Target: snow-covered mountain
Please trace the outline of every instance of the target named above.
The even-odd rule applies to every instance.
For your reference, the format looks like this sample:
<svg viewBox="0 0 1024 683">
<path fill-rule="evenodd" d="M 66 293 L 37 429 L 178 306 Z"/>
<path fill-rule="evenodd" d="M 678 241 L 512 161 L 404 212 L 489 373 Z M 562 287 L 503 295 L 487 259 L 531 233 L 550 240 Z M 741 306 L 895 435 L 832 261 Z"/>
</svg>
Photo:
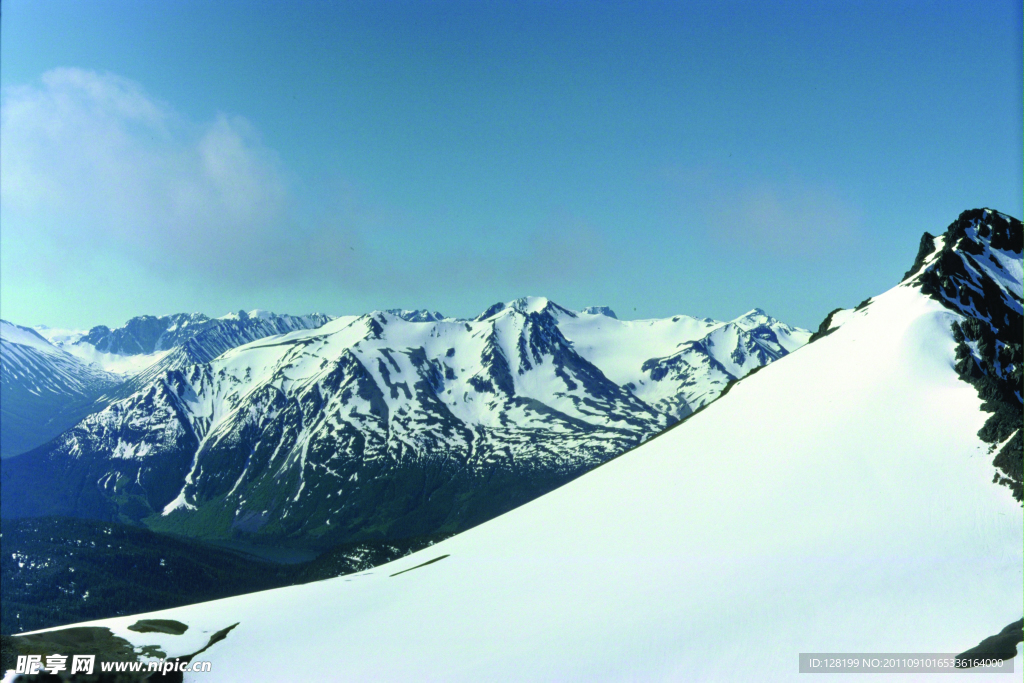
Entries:
<svg viewBox="0 0 1024 683">
<path fill-rule="evenodd" d="M 185 313 L 163 316 L 144 315 L 131 318 L 125 325 L 114 329 L 101 325 L 84 332 L 50 328 L 43 326 L 36 328 L 40 334 L 62 349 L 86 362 L 91 363 L 129 379 L 159 363 L 157 372 L 183 367 L 189 364 L 208 361 L 230 348 L 266 337 L 303 329 L 313 329 L 330 321 L 333 317 L 318 313 L 304 316 L 283 315 L 258 309 L 248 312 L 240 311 L 217 318 L 210 318 L 200 313 Z"/>
<path fill-rule="evenodd" d="M 76 423 L 88 412 L 88 406 L 96 397 L 119 383 L 120 378 L 84 362 L 56 347 L 32 329 L 0 320 L 0 453 L 5 457 L 26 451 L 48 441 Z"/>
<path fill-rule="evenodd" d="M 420 311 L 385 312 L 338 318 L 314 330 L 300 330 L 239 346 L 210 359 L 197 356 L 172 365 L 173 353 L 131 381 L 132 392 L 69 430 L 42 452 L 10 463 L 3 472 L 4 517 L 55 514 L 141 521 L 155 529 L 217 539 L 243 533 L 265 541 L 321 547 L 366 538 L 398 538 L 464 529 L 534 498 L 630 448 L 715 398 L 730 381 L 787 353 L 811 336 L 756 311 L 726 323 L 680 316 L 665 320 L 620 321 L 603 313 L 577 313 L 539 297 L 494 305 L 474 320 L 458 320 Z M 58 481 L 51 495 L 33 490 L 32 483 L 44 478 Z"/>
<path fill-rule="evenodd" d="M 386 312 L 410 322 L 435 322 L 445 320 L 451 320 L 439 312 L 422 309 L 413 310 L 405 309 L 388 309 Z"/>
<path fill-rule="evenodd" d="M 798 681 L 798 653 L 962 653 L 1016 621 L 1009 657 L 1020 640 L 1024 523 L 1021 506 L 1001 480 L 1016 475 L 992 460 L 992 449 L 1020 435 L 1021 245 L 1021 223 L 992 211 L 964 213 L 943 237 L 927 240 L 918 262 L 901 284 L 856 309 L 831 313 L 813 342 L 731 387 L 728 394 L 671 430 L 527 505 L 401 560 L 355 575 L 185 607 L 86 624 L 130 648 L 155 647 L 168 656 L 198 656 L 213 663 L 209 673 L 185 674 L 185 681 L 292 680 L 311 671 L 318 680 L 681 680 Z M 503 331 L 530 328 L 524 343 L 561 343 L 530 303 L 531 316 L 502 312 L 468 334 L 487 349 L 487 329 L 498 331 L 492 349 L 508 351 Z M 268 360 L 288 358 L 277 384 L 301 381 L 326 339 L 307 336 L 302 348 L 250 347 Z M 396 408 L 415 373 L 396 345 L 384 363 L 397 390 L 377 401 Z M 333 335 L 357 334 L 355 326 L 379 328 L 373 343 L 351 355 L 380 353 L 389 318 L 333 322 Z M 1016 412 L 1014 433 L 992 443 L 989 424 L 1011 405 Z M 515 389 L 525 380 L 519 355 L 507 368 Z M 133 626 L 142 619 L 174 620 L 161 630 Z M 885 680 L 923 680 L 922 674 L 886 674 Z M 1010 674 L 992 680 L 1020 680 L 1020 653 Z M 364 385 L 350 377 L 342 382 L 355 396 Z M 565 391 L 562 405 L 569 411 L 577 393 Z M 537 365 L 558 374 L 553 356 Z M 1004 379 L 1013 391 L 997 393 Z"/>
<path fill-rule="evenodd" d="M 318 327 L 332 319 L 325 315 L 291 316 L 256 310 L 248 313 L 241 311 L 213 319 L 199 313 L 164 316 L 137 316 L 116 330 L 100 325 L 86 332 L 40 326 L 32 329 L 5 322 L 0 347 L 3 358 L 3 412 L 1 454 L 6 458 L 46 443 L 91 413 L 101 410 L 113 400 L 129 396 L 166 372 L 211 360 L 230 348 L 269 336 Z"/>
<path fill-rule="evenodd" d="M 632 393 L 660 411 L 680 419 L 716 398 L 729 383 L 785 355 L 806 343 L 809 337 L 806 331 L 791 327 L 757 309 L 727 323 L 681 316 L 660 320 L 618 321 L 608 307 L 591 307 L 589 314 L 559 315 L 559 327 L 581 355 L 599 367 L 612 380 L 628 388 Z"/>
</svg>

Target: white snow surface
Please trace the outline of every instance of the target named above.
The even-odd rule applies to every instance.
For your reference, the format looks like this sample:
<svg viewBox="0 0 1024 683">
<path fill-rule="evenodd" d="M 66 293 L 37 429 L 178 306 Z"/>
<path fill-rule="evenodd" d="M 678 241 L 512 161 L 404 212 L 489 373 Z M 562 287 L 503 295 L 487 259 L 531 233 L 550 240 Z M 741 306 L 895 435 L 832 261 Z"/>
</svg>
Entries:
<svg viewBox="0 0 1024 683">
<path fill-rule="evenodd" d="M 49 353 L 54 350 L 54 346 L 34 330 L 13 324 L 5 320 L 0 320 L 0 340 L 6 342 L 19 344 L 23 346 L 30 347 Z"/>
<path fill-rule="evenodd" d="M 756 308 L 733 320 L 726 322 L 680 315 L 664 319 L 621 321 L 599 313 L 558 314 L 559 328 L 574 345 L 574 349 L 601 370 L 612 381 L 629 387 L 636 396 L 650 405 L 680 418 L 715 399 L 731 379 L 743 377 L 752 370 L 795 350 L 807 342 L 811 335 L 809 331 L 787 325 Z"/>
<path fill-rule="evenodd" d="M 36 325 L 33 329 L 53 344 L 58 345 L 66 343 L 73 343 L 87 334 L 89 330 L 66 328 L 56 328 L 43 325 Z"/>
<path fill-rule="evenodd" d="M 58 395 L 86 395 L 97 385 L 110 385 L 117 382 L 117 377 L 77 358 L 51 343 L 35 330 L 17 325 L 0 319 L 0 370 L 5 388 L 17 386 L 37 396 L 45 394 Z"/>
<path fill-rule="evenodd" d="M 196 651 L 212 633 L 237 622 L 238 626 L 199 658 L 212 660 L 212 673 L 186 674 L 191 682 L 292 680 L 300 666 L 326 680 L 425 681 L 605 680 L 610 681 L 804 681 L 797 672 L 799 652 L 959 653 L 1021 617 L 1023 514 L 1007 488 L 992 484 L 992 455 L 976 435 L 985 420 L 976 391 L 955 374 L 950 324 L 958 316 L 905 285 L 885 293 L 840 328 L 734 386 L 729 394 L 683 424 L 541 498 L 444 542 L 369 572 L 152 613 L 97 621 L 137 645 L 157 644 L 171 656 Z M 178 619 L 190 626 L 185 636 L 133 633 L 126 627 L 141 617 Z M 914 680 L 914 675 L 887 674 L 880 681 Z M 1014 675 L 984 680 L 1020 680 L 1021 655 Z M 627 334 L 628 328 L 607 328 L 607 334 Z M 849 680 L 874 680 L 863 673 Z"/>
<path fill-rule="evenodd" d="M 702 338 L 725 323 L 682 315 L 664 319 L 632 320 L 620 320 L 600 314 L 578 313 L 576 317 L 559 316 L 559 326 L 566 338 L 573 342 L 575 350 L 592 363 L 600 367 L 607 377 L 618 384 L 638 381 L 642 376 L 641 366 L 649 359 L 668 356 L 677 351 L 684 343 Z"/>
<path fill-rule="evenodd" d="M 174 349 L 167 349 L 148 354 L 123 355 L 98 351 L 93 345 L 82 341 L 71 343 L 65 343 L 60 346 L 63 350 L 87 363 L 91 364 L 108 372 L 114 373 L 126 379 L 137 375 L 169 354 Z"/>
<path fill-rule="evenodd" d="M 49 341 L 52 345 L 88 364 L 124 379 L 134 376 L 157 362 L 170 353 L 171 349 L 167 349 L 148 354 L 123 355 L 98 351 L 92 344 L 80 340 L 87 334 L 87 330 L 56 328 L 40 325 L 33 329 Z"/>
</svg>

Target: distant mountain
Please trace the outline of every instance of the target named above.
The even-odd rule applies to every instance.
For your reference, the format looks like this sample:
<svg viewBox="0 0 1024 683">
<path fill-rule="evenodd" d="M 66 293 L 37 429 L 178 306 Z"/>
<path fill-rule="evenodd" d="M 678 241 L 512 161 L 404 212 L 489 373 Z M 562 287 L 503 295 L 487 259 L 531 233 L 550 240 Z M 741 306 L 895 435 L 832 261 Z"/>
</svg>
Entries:
<svg viewBox="0 0 1024 683">
<path fill-rule="evenodd" d="M 78 345 L 88 344 L 98 352 L 119 355 L 145 355 L 179 346 L 209 324 L 212 320 L 200 313 L 184 314 L 165 316 L 155 316 L 147 315 L 134 317 L 123 326 L 112 330 L 106 326 L 96 326 L 74 343 Z"/>
<path fill-rule="evenodd" d="M 716 398 L 728 384 L 800 347 L 810 338 L 806 331 L 789 326 L 757 308 L 728 323 L 682 316 L 659 320 L 619 321 L 606 308 L 596 313 L 572 315 L 558 314 L 560 327 L 579 353 L 602 369 L 610 378 L 659 411 L 679 420 Z"/>
<path fill-rule="evenodd" d="M 318 327 L 330 321 L 333 317 L 318 313 L 304 316 L 283 315 L 261 310 L 241 311 L 212 319 L 201 313 L 182 313 L 165 316 L 137 316 L 115 330 L 101 325 L 79 334 L 42 327 L 37 330 L 68 353 L 129 379 L 158 363 L 161 370 L 183 367 L 191 363 L 205 362 L 233 347 L 269 336 Z"/>
<path fill-rule="evenodd" d="M 121 382 L 120 378 L 84 362 L 53 345 L 34 330 L 0 320 L 0 453 L 5 457 L 26 451 L 50 440 L 76 423 L 86 415 L 93 400 Z"/>
<path fill-rule="evenodd" d="M 606 306 L 589 306 L 582 309 L 582 313 L 597 315 L 603 315 L 610 318 L 617 319 L 616 315 L 612 309 Z"/>
<path fill-rule="evenodd" d="M 1 455 L 6 458 L 43 444 L 75 424 L 89 414 L 101 410 L 113 400 L 131 395 L 149 381 L 167 371 L 211 360 L 230 348 L 269 336 L 318 327 L 333 318 L 325 315 L 291 316 L 257 310 L 249 313 L 242 311 L 213 319 L 199 313 L 164 316 L 137 316 L 116 330 L 100 325 L 86 332 L 45 327 L 32 329 L 5 322 L 0 347 L 4 371 Z"/>
<path fill-rule="evenodd" d="M 418 310 L 388 309 L 385 312 L 409 322 L 436 322 L 448 319 L 440 313 L 436 311 L 432 312 L 425 309 Z"/>
<path fill-rule="evenodd" d="M 620 321 L 601 313 L 577 313 L 540 297 L 496 304 L 470 322 L 421 311 L 382 312 L 339 318 L 317 328 L 270 337 L 221 352 L 210 331 L 197 334 L 112 394 L 116 400 L 45 447 L 7 463 L 3 471 L 4 517 L 56 514 L 144 523 L 154 529 L 218 540 L 239 535 L 265 542 L 320 548 L 346 542 L 448 533 L 467 528 L 534 498 L 634 446 L 712 400 L 732 381 L 798 347 L 811 335 L 755 311 L 729 323 L 681 316 L 663 320 Z M 55 482 L 44 492 L 32 486 L 43 479 Z"/>
<path fill-rule="evenodd" d="M 988 209 L 963 213 L 943 236 L 926 236 L 917 262 L 900 284 L 852 309 L 836 311 L 825 320 L 812 343 L 734 384 L 725 396 L 626 454 L 507 514 L 372 571 L 309 584 L 84 625 L 74 633 L 121 642 L 129 653 L 158 646 L 162 655 L 188 657 L 199 650 L 212 667 L 195 681 L 295 680 L 297 662 L 330 662 L 314 675 L 327 680 L 801 681 L 798 653 L 966 653 L 990 660 L 1014 660 L 992 679 L 1020 681 L 1024 530 L 1020 491 L 1022 223 Z M 532 354 L 531 348 L 564 349 L 547 305 L 527 301 L 468 327 L 469 339 L 506 357 L 508 371 L 484 376 L 502 396 L 498 375 L 511 378 L 514 397 L 554 375 L 566 411 L 577 397 L 579 420 L 590 399 L 580 355 Z M 333 328 L 336 337 L 355 324 L 367 328 L 366 347 L 346 346 L 355 358 L 382 357 L 399 402 L 378 401 L 395 408 L 415 387 L 411 349 L 455 347 L 453 373 L 466 366 L 453 329 L 421 348 L 377 316 Z M 291 351 L 255 346 L 232 353 L 234 363 L 250 352 L 285 360 L 275 386 L 306 381 L 330 339 L 313 338 Z M 321 485 L 334 494 L 347 473 L 344 458 L 320 460 L 312 447 L 277 451 L 266 463 L 273 472 L 290 456 L 340 475 L 306 479 L 306 490 Z M 627 400 L 608 394 L 618 426 L 640 419 Z M 59 631 L 12 639 L 38 651 L 63 637 Z M 174 624 L 183 635 L 141 632 L 140 617 Z M 926 680 L 915 661 L 908 668 L 885 675 L 885 680 Z M 343 488 L 330 523 L 343 523 L 351 490 Z M 201 482 L 215 464 L 201 453 L 191 481 Z M 188 489 L 186 502 L 203 510 L 202 490 Z M 264 495 L 257 509 L 275 510 L 275 499 Z M 368 384 L 344 380 L 353 397 Z M 271 434 L 251 421 L 251 439 Z M 212 439 L 224 440 L 239 432 L 216 429 Z M 433 426 L 435 411 L 421 417 Z"/>
</svg>

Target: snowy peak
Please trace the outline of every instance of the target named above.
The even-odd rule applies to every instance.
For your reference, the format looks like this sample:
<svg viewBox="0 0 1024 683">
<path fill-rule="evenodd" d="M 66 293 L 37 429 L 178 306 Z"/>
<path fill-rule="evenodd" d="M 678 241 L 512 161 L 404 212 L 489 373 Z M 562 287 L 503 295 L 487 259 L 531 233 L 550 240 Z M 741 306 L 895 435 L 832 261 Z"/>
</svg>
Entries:
<svg viewBox="0 0 1024 683">
<path fill-rule="evenodd" d="M 952 341 L 956 345 L 954 363 L 959 377 L 973 386 L 984 401 L 981 409 L 989 415 L 978 436 L 997 452 L 993 465 L 998 469 L 993 482 L 1008 486 L 1018 500 L 1024 500 L 1024 477 L 1020 455 L 1024 447 L 1021 429 L 1022 411 L 1022 338 L 1024 331 L 1022 300 L 1022 260 L 1024 243 L 1021 221 L 991 209 L 973 209 L 963 212 L 940 236 L 924 233 L 914 262 L 896 290 L 914 290 L 938 302 L 955 316 L 951 324 Z M 821 339 L 870 314 L 879 299 L 875 297 L 865 300 L 854 309 L 835 309 L 825 319 L 811 340 Z"/>
<path fill-rule="evenodd" d="M 915 264 L 905 277 L 904 283 L 920 286 L 922 292 L 971 317 L 986 321 L 994 327 L 1009 326 L 1013 312 L 1019 317 L 1022 312 L 1022 275 L 1021 271 L 1022 225 L 1020 221 L 990 209 L 976 209 L 963 212 L 943 235 L 937 238 L 925 233 Z"/>
<path fill-rule="evenodd" d="M 603 314 L 579 314 L 542 297 L 527 297 L 495 305 L 476 320 L 456 320 L 427 311 L 392 310 L 336 319 L 313 329 L 263 329 L 280 318 L 240 314 L 214 320 L 155 364 L 104 397 L 111 404 L 53 443 L 47 457 L 76 461 L 67 490 L 95 490 L 99 471 L 106 481 L 139 481 L 159 471 L 176 483 L 175 489 L 140 487 L 131 514 L 147 514 L 176 533 L 188 533 L 194 516 L 227 509 L 214 533 L 227 537 L 239 531 L 269 539 L 285 536 L 313 544 L 347 541 L 397 523 L 394 510 L 407 510 L 409 517 L 388 533 L 414 535 L 467 527 L 520 504 L 636 445 L 718 396 L 729 382 L 787 353 L 765 323 L 749 330 L 737 324 L 679 316 L 663 320 L 621 321 Z M 73 502 L 91 515 L 97 502 L 84 499 Z M 441 492 L 424 496 L 422 477 Z M 111 492 L 103 505 L 126 505 Z M 254 331 L 277 333 L 256 339 L 245 336 Z M 647 362 L 675 355 L 660 368 Z"/>
<path fill-rule="evenodd" d="M 996 482 L 1008 486 L 1019 501 L 1024 499 L 1024 475 L 1021 458 L 1024 442 L 1021 430 L 1021 418 L 1024 401 L 1022 394 L 1022 337 L 1024 333 L 1024 307 L 1022 303 L 1022 258 L 1024 251 L 1021 221 L 991 209 L 975 209 L 963 212 L 941 237 L 924 234 L 917 258 L 900 286 L 915 288 L 963 317 L 952 328 L 956 349 L 956 369 L 961 378 L 973 385 L 985 402 L 982 408 L 991 414 L 978 436 L 999 450 L 993 464 L 997 467 Z"/>
<path fill-rule="evenodd" d="M 709 403 L 722 393 L 730 382 L 742 378 L 752 371 L 787 355 L 791 349 L 781 343 L 776 330 L 766 323 L 748 328 L 734 321 L 717 325 L 701 337 L 680 345 L 677 351 L 667 356 L 648 359 L 641 367 L 643 375 L 634 385 L 634 393 L 650 403 L 680 419 Z M 782 326 L 781 333 L 788 334 L 787 343 L 795 348 L 803 344 L 810 335 L 807 331 Z"/>
<path fill-rule="evenodd" d="M 593 315 L 602 315 L 613 319 L 617 319 L 617 316 L 611 308 L 606 306 L 589 306 L 582 309 L 581 313 Z"/>
<path fill-rule="evenodd" d="M 778 321 L 760 308 L 755 308 L 738 317 L 731 322 L 742 326 L 746 329 L 766 324 L 778 323 Z"/>
<path fill-rule="evenodd" d="M 517 299 L 508 304 L 508 308 L 512 309 L 524 314 L 549 314 L 557 317 L 562 316 L 575 317 L 576 313 L 555 303 L 544 297 L 534 297 L 530 296 Z"/>
<path fill-rule="evenodd" d="M 756 308 L 735 319 L 730 323 L 748 332 L 775 351 L 780 347 L 786 352 L 792 352 L 809 341 L 810 331 L 788 325 L 770 315 L 760 308 Z"/>
<path fill-rule="evenodd" d="M 387 309 L 385 312 L 409 322 L 436 322 L 446 320 L 446 316 L 436 311 L 430 311 L 426 309 Z"/>
<path fill-rule="evenodd" d="M 473 320 L 478 321 L 483 321 L 494 317 L 504 312 L 510 311 L 526 315 L 533 313 L 540 314 L 548 314 L 557 317 L 565 316 L 570 317 L 576 317 L 576 313 L 551 301 L 545 297 L 538 297 L 528 296 L 519 298 L 507 303 L 499 302 L 491 306 Z"/>
<path fill-rule="evenodd" d="M 236 312 L 230 312 L 218 318 L 218 320 L 246 320 L 251 318 L 262 319 L 273 319 L 281 316 L 273 312 L 262 309 L 254 309 L 247 312 L 243 310 Z M 313 314 L 314 317 L 318 316 L 322 316 L 322 314 Z"/>
</svg>

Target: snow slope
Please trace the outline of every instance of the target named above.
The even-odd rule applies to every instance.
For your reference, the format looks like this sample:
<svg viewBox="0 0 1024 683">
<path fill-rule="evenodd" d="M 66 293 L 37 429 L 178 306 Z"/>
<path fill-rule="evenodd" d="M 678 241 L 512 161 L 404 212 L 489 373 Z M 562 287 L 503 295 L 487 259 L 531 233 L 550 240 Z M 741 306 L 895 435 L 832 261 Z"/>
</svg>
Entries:
<svg viewBox="0 0 1024 683">
<path fill-rule="evenodd" d="M 628 387 L 638 398 L 679 420 L 715 399 L 731 381 L 743 377 L 752 370 L 778 359 L 806 343 L 811 335 L 808 331 L 789 326 L 756 308 L 732 321 L 724 322 L 681 315 L 665 319 L 619 321 L 606 307 L 592 307 L 574 315 L 559 314 L 559 327 L 581 355 L 599 367 L 611 380 Z"/>
<path fill-rule="evenodd" d="M 170 347 L 149 353 L 118 353 L 99 351 L 94 344 L 83 340 L 91 331 L 51 327 L 42 325 L 32 328 L 55 346 L 80 359 L 85 362 L 126 378 L 133 376 L 160 360 L 170 352 Z"/>
<path fill-rule="evenodd" d="M 6 457 L 28 450 L 45 442 L 79 421 L 85 415 L 76 409 L 118 383 L 118 377 L 90 365 L 56 347 L 34 330 L 0 320 L 0 417 L 0 451 Z"/>
<path fill-rule="evenodd" d="M 423 681 L 613 680 L 676 681 L 798 681 L 799 652 L 960 653 L 1022 616 L 1022 511 L 1007 488 L 994 485 L 990 448 L 976 436 L 987 418 L 976 390 L 956 373 L 951 325 L 964 317 L 905 283 L 845 317 L 841 327 L 735 385 L 726 396 L 671 430 L 525 506 L 413 555 L 361 574 L 153 613 L 96 622 L 137 645 L 157 644 L 172 656 L 196 651 L 213 632 L 238 623 L 227 637 L 200 656 L 212 661 L 212 672 L 185 677 L 195 681 L 293 680 L 299 672 L 315 672 L 319 680 Z M 175 619 L 190 626 L 186 635 L 139 634 L 126 630 L 140 616 Z M 1018 653 L 1015 674 L 985 680 L 1020 680 L 1021 658 Z M 887 674 L 885 681 L 914 680 L 914 675 Z"/>
<path fill-rule="evenodd" d="M 120 376 L 125 379 L 135 376 L 167 356 L 172 350 L 166 349 L 150 353 L 126 354 L 107 353 L 99 351 L 92 345 L 86 342 L 62 344 L 60 348 L 83 361 Z"/>
</svg>

